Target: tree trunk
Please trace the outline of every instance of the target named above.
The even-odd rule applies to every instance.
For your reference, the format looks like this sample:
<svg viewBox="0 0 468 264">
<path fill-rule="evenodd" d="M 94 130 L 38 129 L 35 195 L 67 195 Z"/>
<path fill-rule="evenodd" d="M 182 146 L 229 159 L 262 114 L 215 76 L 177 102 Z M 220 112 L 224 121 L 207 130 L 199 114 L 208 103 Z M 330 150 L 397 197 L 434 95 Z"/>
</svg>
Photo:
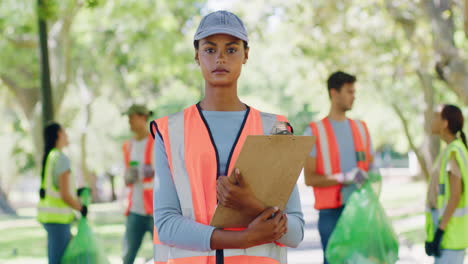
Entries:
<svg viewBox="0 0 468 264">
<path fill-rule="evenodd" d="M 16 215 L 16 213 L 12 206 L 10 204 L 7 198 L 6 194 L 2 188 L 0 183 L 0 215 L 5 214 L 12 215 Z"/>
<path fill-rule="evenodd" d="M 116 201 L 117 199 L 115 183 L 115 175 L 109 171 L 107 171 L 106 174 L 109 180 L 111 189 L 111 201 Z"/>
<path fill-rule="evenodd" d="M 91 109 L 93 98 L 93 96 L 85 81 L 85 79 L 81 70 L 79 70 L 77 75 L 76 82 L 80 92 L 80 96 L 82 103 L 82 107 L 81 112 L 84 116 L 83 121 L 81 128 L 80 144 L 81 146 L 80 160 L 81 170 L 85 184 L 91 188 L 93 192 L 93 200 L 96 200 L 97 195 L 96 180 L 96 175 L 90 172 L 87 162 L 87 138 L 88 128 L 91 121 L 92 114 Z"/>
<path fill-rule="evenodd" d="M 40 51 L 41 67 L 40 65 L 41 73 L 41 89 L 43 124 L 44 128 L 50 121 L 54 120 L 53 100 L 50 75 L 48 45 L 47 18 L 45 17 L 46 3 L 42 0 L 38 0 L 37 6 L 39 35 Z"/>
<path fill-rule="evenodd" d="M 461 53 L 455 45 L 454 36 L 455 28 L 453 20 L 453 12 L 452 8 L 453 4 L 453 0 L 426 0 L 421 2 L 431 24 L 433 35 L 433 46 L 438 57 L 436 65 L 436 70 L 440 78 L 447 83 L 448 88 L 455 92 L 460 99 L 466 104 L 468 104 L 468 75 L 467 62 L 462 59 Z M 465 6 L 465 14 L 467 12 Z M 465 5 L 468 1 L 465 0 Z"/>
<path fill-rule="evenodd" d="M 468 38 L 468 0 L 465 0 L 464 3 L 464 7 L 463 5 L 464 11 L 464 27 L 465 37 Z"/>
<path fill-rule="evenodd" d="M 435 90 L 433 86 L 433 77 L 428 73 L 421 70 L 417 70 L 417 74 L 419 78 L 422 85 L 424 97 L 425 104 L 424 115 L 424 128 L 425 136 L 423 144 L 421 148 L 427 168 L 431 168 L 439 152 L 440 148 L 440 139 L 432 134 L 432 126 L 434 107 L 435 107 L 434 96 Z"/>
<path fill-rule="evenodd" d="M 404 11 L 393 6 L 391 1 L 387 0 L 387 9 L 393 17 L 396 22 L 401 26 L 404 31 L 406 38 L 416 52 L 417 52 L 418 64 L 414 70 L 418 77 L 421 85 L 424 97 L 424 140 L 422 145 L 419 149 L 419 155 L 418 159 L 420 162 L 424 159 L 424 166 L 429 170 L 431 167 L 438 154 L 440 146 L 440 141 L 437 137 L 433 136 L 431 130 L 434 106 L 435 106 L 435 101 L 434 97 L 435 91 L 433 84 L 434 79 L 427 68 L 431 59 L 432 53 L 428 54 L 427 47 L 431 45 L 427 43 L 415 33 L 416 22 L 414 17 L 410 19 L 404 15 Z M 401 113 L 397 113 L 401 120 L 402 118 Z M 409 140 L 408 136 L 409 131 L 405 131 Z M 426 175 L 427 180 L 431 175 Z"/>
</svg>

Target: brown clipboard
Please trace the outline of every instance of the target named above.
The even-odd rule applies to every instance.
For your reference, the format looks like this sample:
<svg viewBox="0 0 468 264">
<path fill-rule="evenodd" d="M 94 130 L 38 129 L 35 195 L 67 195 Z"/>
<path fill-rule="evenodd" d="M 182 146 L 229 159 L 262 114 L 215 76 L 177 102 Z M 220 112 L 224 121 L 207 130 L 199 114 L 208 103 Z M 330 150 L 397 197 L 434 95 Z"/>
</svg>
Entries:
<svg viewBox="0 0 468 264">
<path fill-rule="evenodd" d="M 234 167 L 239 169 L 245 182 L 249 185 L 255 196 L 267 207 L 277 206 L 282 210 L 284 210 L 303 167 L 306 159 L 311 151 L 315 141 L 313 136 L 271 135 L 273 136 L 255 136 L 251 135 L 247 137 Z M 220 228 L 233 228 L 246 227 L 253 219 L 239 211 L 218 205 L 211 221 L 210 225 Z"/>
</svg>

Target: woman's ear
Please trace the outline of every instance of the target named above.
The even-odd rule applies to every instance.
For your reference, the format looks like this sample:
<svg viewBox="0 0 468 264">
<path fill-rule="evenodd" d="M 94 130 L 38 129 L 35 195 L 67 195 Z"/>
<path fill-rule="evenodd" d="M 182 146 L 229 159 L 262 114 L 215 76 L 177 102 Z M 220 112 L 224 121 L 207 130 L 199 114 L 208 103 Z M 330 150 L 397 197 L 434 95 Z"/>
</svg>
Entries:
<svg viewBox="0 0 468 264">
<path fill-rule="evenodd" d="M 244 51 L 244 59 L 243 64 L 246 64 L 247 61 L 249 56 L 249 48 L 246 48 Z"/>
<path fill-rule="evenodd" d="M 200 65 L 198 51 L 198 49 L 195 49 L 195 57 L 194 58 L 197 64 Z"/>
</svg>

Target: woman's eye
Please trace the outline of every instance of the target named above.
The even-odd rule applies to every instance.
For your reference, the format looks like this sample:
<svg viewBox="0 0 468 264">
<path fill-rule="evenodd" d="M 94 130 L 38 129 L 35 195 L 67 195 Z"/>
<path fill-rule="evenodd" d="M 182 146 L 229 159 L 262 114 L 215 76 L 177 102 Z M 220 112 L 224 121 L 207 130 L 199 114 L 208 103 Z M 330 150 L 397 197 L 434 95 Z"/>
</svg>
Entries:
<svg viewBox="0 0 468 264">
<path fill-rule="evenodd" d="M 212 48 L 206 48 L 205 51 L 207 53 L 213 53 L 216 51 Z"/>
<path fill-rule="evenodd" d="M 230 48 L 226 51 L 228 51 L 228 53 L 235 53 L 237 50 L 234 48 Z"/>
</svg>

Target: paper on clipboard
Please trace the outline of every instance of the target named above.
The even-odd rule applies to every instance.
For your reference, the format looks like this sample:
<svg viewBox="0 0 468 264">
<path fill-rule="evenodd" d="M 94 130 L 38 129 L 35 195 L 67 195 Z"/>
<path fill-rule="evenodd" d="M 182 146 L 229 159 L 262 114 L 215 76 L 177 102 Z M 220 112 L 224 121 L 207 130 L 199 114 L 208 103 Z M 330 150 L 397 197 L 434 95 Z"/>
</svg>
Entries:
<svg viewBox="0 0 468 264">
<path fill-rule="evenodd" d="M 283 211 L 297 181 L 306 159 L 311 150 L 315 142 L 314 137 L 309 136 L 276 135 L 268 136 L 251 135 L 247 137 L 236 163 L 234 167 L 239 169 L 245 182 L 249 185 L 256 197 L 267 207 L 277 206 Z M 210 225 L 221 228 L 231 228 L 246 227 L 253 219 L 239 211 L 218 205 L 210 224 Z"/>
</svg>

